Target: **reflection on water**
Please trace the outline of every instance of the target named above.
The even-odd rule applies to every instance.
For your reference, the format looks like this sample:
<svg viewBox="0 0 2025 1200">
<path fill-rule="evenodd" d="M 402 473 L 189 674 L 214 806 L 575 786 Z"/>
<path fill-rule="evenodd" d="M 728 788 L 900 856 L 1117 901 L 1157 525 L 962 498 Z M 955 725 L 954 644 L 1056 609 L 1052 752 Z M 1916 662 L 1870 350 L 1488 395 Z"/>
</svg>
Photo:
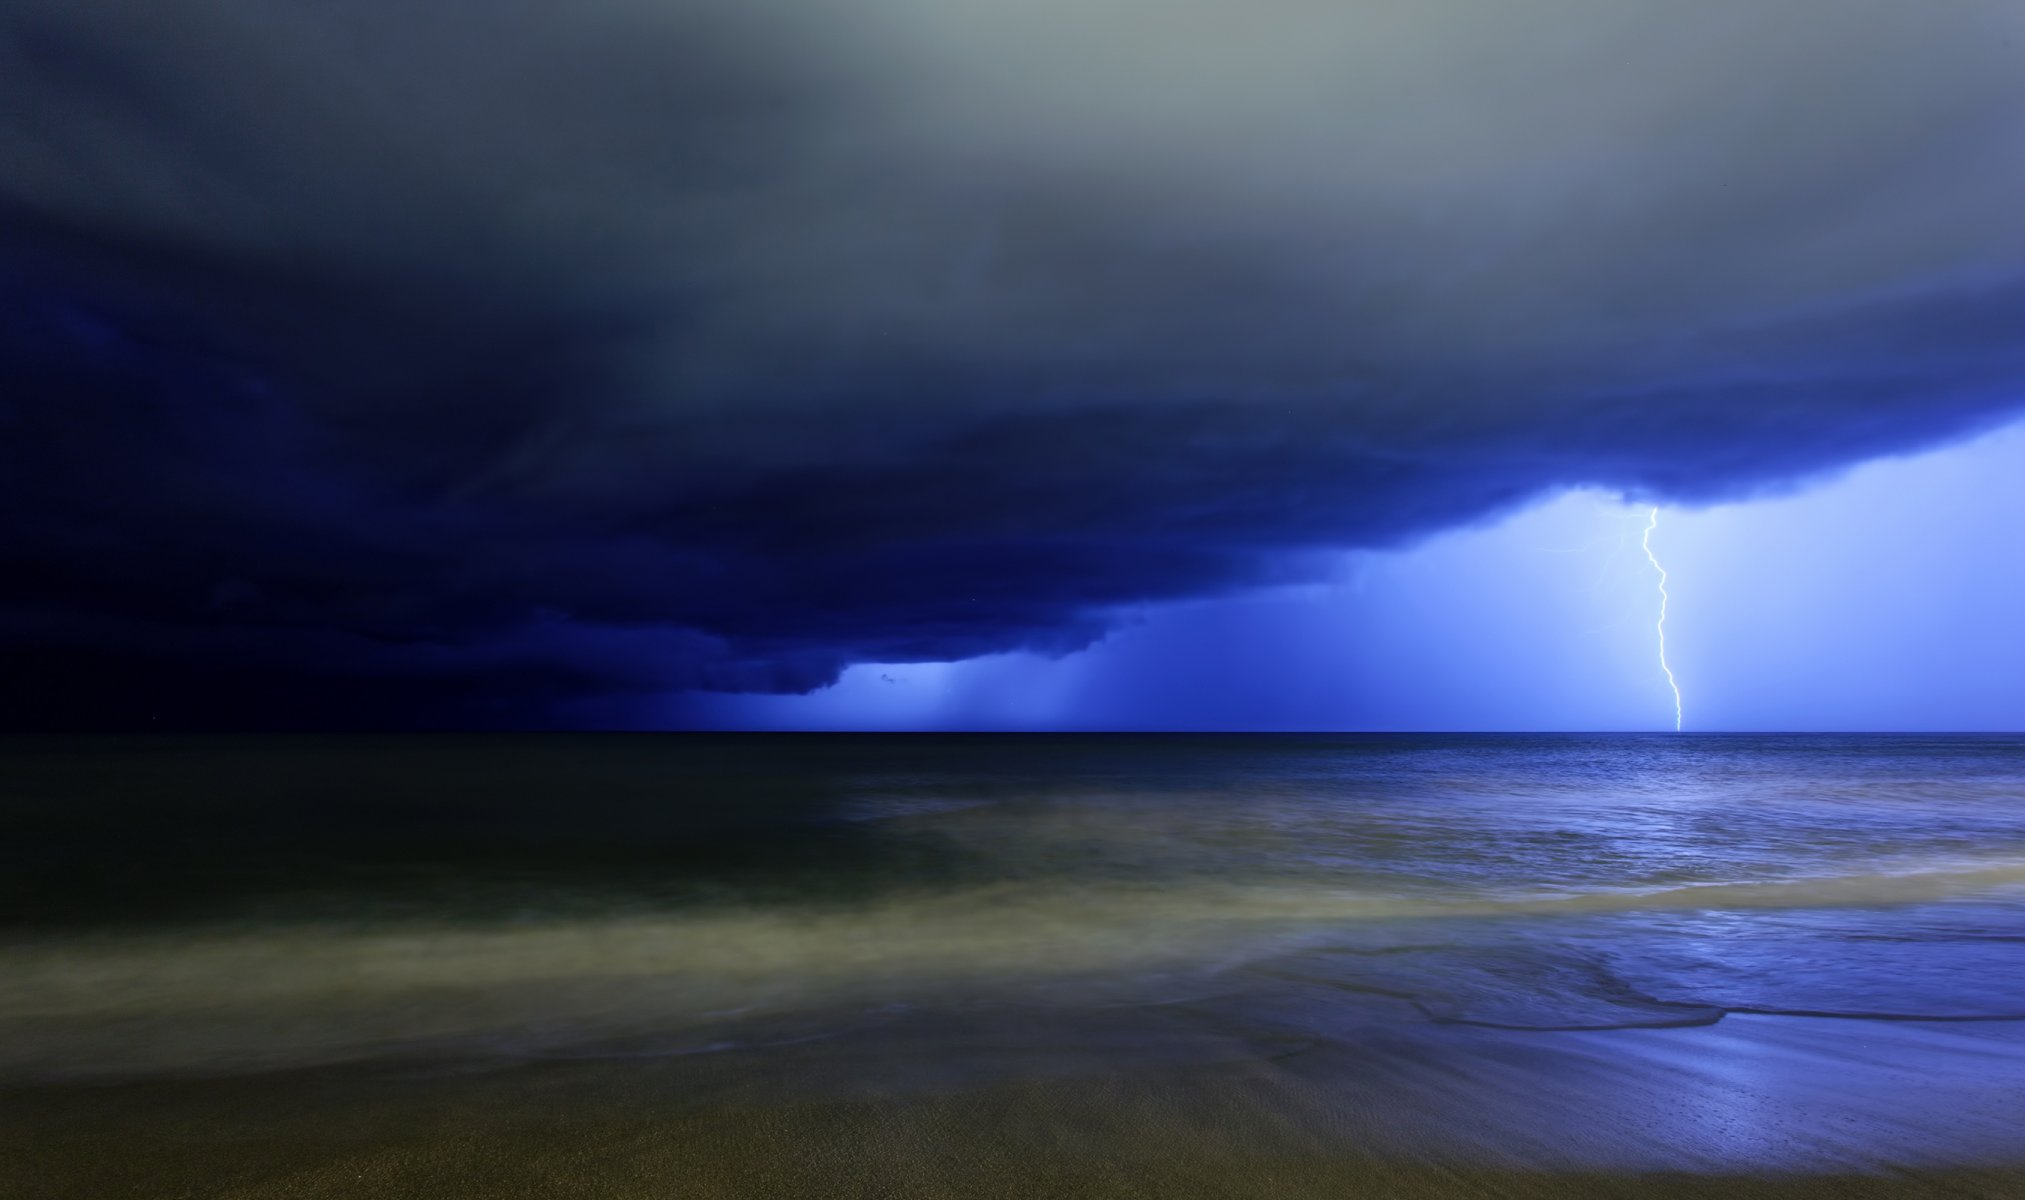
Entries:
<svg viewBox="0 0 2025 1200">
<path fill-rule="evenodd" d="M 736 1059 L 741 1074 L 785 1073 L 812 1088 L 839 1054 L 895 1086 L 1208 1061 L 1271 1062 L 1289 1080 L 1335 1054 L 1392 1049 L 1393 1097 L 1516 1054 L 1498 1076 L 1515 1096 L 1587 1055 L 1692 1053 L 1730 1110 L 1756 1085 L 1736 1039 L 1763 1021 L 1806 1022 L 1816 1072 L 1859 1070 L 1820 1039 L 1861 1027 L 1879 1079 L 1923 1073 L 1968 1113 L 1991 1094 L 2016 1094 L 2025 1017 L 2025 741 L 1999 738 L 469 738 L 388 742 L 15 742 L 0 760 L 0 848 L 9 888 L 0 958 L 0 1083 L 208 1076 L 345 1061 L 457 1070 L 531 1060 Z"/>
</svg>

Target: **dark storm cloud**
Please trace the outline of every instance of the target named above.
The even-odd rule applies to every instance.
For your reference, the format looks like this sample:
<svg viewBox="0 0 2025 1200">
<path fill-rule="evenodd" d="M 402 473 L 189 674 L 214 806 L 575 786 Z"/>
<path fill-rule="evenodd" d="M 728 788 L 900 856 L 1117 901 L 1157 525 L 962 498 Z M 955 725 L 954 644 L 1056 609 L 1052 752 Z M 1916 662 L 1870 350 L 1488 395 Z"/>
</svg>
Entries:
<svg viewBox="0 0 2025 1200">
<path fill-rule="evenodd" d="M 592 0 L 582 5 L 15 0 L 0 11 L 0 233 L 5 394 L 0 397 L 0 636 L 11 649 L 6 721 L 538 722 L 561 701 L 682 689 L 807 690 L 854 661 L 931 660 L 1088 644 L 1119 607 L 1295 578 L 1329 548 L 1392 545 L 1571 484 L 1694 501 L 1757 490 L 1984 427 L 2014 411 L 2025 350 L 2025 11 L 2010 1 L 1423 2 L 870 0 L 855 7 Z"/>
</svg>

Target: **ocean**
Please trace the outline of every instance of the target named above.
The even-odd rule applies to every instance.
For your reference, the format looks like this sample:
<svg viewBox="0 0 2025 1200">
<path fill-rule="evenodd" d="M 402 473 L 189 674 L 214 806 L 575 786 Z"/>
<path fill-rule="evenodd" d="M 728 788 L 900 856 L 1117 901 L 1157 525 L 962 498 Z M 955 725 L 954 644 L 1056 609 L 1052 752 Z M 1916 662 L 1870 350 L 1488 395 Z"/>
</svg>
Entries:
<svg viewBox="0 0 2025 1200">
<path fill-rule="evenodd" d="M 1340 1195 L 1351 1180 L 1482 1192 L 1757 1183 L 2025 1195 L 2011 1169 L 2025 1163 L 2025 738 L 1997 736 L 1341 736 L 543 735 L 465 737 L 16 739 L 0 745 L 0 1120 L 31 1133 L 0 1153 L 26 1195 L 516 1195 L 500 1180 L 544 1178 L 528 1195 Z"/>
</svg>

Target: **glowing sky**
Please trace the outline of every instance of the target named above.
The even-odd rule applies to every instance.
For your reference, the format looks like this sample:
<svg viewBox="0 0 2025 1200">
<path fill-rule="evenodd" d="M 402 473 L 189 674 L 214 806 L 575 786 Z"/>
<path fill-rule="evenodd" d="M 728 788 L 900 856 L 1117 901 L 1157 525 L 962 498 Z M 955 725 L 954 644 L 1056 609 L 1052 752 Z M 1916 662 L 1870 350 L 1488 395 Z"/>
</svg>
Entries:
<svg viewBox="0 0 2025 1200">
<path fill-rule="evenodd" d="M 1678 607 L 1668 625 L 1690 725 L 2016 721 L 1982 668 L 2000 634 L 1962 620 L 1988 537 L 1935 556 L 2010 494 L 2010 470 L 1971 495 L 1931 468 L 1951 504 L 1885 500 L 1890 486 L 1818 482 L 1852 465 L 1945 447 L 2012 422 L 2025 406 L 2025 7 L 2013 0 L 861 0 L 616 0 L 475 6 L 467 0 L 11 0 L 0 12 L 0 728 L 405 728 L 809 722 L 1421 727 L 1656 726 L 1648 564 L 1617 558 L 1619 525 L 1657 504 Z M 1703 509 L 1791 486 L 1821 487 L 1805 529 Z"/>
<path fill-rule="evenodd" d="M 1448 533 L 1408 551 L 1345 556 L 1336 582 L 1150 613 L 1089 651 L 1056 660 L 1021 654 L 954 664 L 856 666 L 835 687 L 804 697 L 737 697 L 710 715 L 676 707 L 676 719 L 778 728 L 1074 728 L 1497 730 L 1660 730 L 1672 726 L 1672 699 L 1654 658 L 1655 583 L 1638 546 L 1647 511 L 1595 493 L 1570 493 L 1486 527 Z M 1797 493 L 1697 509 L 1667 509 L 1653 541 L 1672 575 L 1669 650 L 1685 691 L 1689 730 L 2014 730 L 2025 727 L 2025 626 L 2015 615 L 2025 576 L 2025 427 L 2012 427 L 1960 447 L 1869 464 Z"/>
</svg>

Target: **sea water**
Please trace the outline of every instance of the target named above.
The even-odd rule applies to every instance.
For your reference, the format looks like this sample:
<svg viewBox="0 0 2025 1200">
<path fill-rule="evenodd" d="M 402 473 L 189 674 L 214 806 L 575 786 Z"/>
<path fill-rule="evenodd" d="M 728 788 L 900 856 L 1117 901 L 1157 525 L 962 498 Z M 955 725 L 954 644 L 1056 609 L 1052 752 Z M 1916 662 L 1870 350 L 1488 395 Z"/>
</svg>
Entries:
<svg viewBox="0 0 2025 1200">
<path fill-rule="evenodd" d="M 430 1071 L 488 1070 L 530 1061 L 713 1061 L 714 1078 L 774 1078 L 793 1088 L 950 1088 L 1042 1072 L 1070 1076 L 1218 1059 L 1286 1063 L 1329 1051 L 1366 1054 L 1366 1096 L 1415 1096 L 1416 1078 L 1546 1047 L 1667 1046 L 1722 1062 L 1725 1023 L 1806 1022 L 1816 1077 L 1949 1078 L 1968 1108 L 2003 1102 L 1960 1047 L 2013 1042 L 2025 1027 L 2025 739 L 1993 736 L 627 736 L 14 740 L 0 758 L 0 1086 L 230 1076 L 341 1064 Z M 1953 1041 L 1898 1050 L 1863 1069 L 1865 1033 L 1898 1024 Z M 1673 1029 L 1666 1043 L 1621 1040 Z"/>
</svg>

